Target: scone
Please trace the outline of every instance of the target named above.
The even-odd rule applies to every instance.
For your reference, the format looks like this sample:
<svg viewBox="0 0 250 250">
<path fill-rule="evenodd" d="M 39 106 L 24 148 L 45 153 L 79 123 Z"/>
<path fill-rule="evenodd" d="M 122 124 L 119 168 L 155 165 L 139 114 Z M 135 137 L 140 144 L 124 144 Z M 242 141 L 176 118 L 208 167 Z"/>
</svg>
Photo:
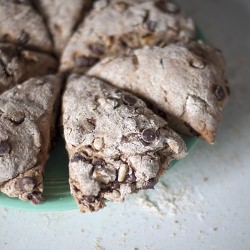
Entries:
<svg viewBox="0 0 250 250">
<path fill-rule="evenodd" d="M 221 52 L 212 47 L 201 42 L 193 42 L 185 45 L 175 44 L 171 44 L 163 48 L 155 47 L 147 47 L 140 49 L 134 51 L 134 55 L 125 57 L 114 58 L 107 58 L 95 66 L 89 71 L 89 75 L 95 76 L 108 81 L 113 85 L 132 92 L 147 101 L 161 111 L 168 114 L 168 120 L 171 127 L 179 132 L 202 138 L 211 143 L 215 141 L 215 135 L 222 117 L 222 111 L 229 94 L 229 88 L 225 73 L 225 64 Z"/>
<path fill-rule="evenodd" d="M 184 142 L 180 136 L 168 127 L 167 122 L 148 109 L 142 100 L 126 92 L 120 90 L 98 79 L 85 76 L 75 75 L 70 75 L 63 98 L 62 109 L 64 135 L 69 156 L 69 179 L 71 191 L 79 207 L 81 212 L 96 211 L 105 206 L 105 200 L 116 201 L 123 201 L 126 195 L 136 192 L 141 189 L 153 188 L 160 176 L 169 165 L 173 159 L 179 159 L 183 157 L 188 153 Z"/>
<path fill-rule="evenodd" d="M 81 19 L 83 19 L 85 9 L 89 7 L 90 0 L 73 0 L 69 1 L 55 0 L 39 0 L 34 2 L 40 11 L 43 15 L 49 28 L 53 38 L 54 44 L 54 48 L 57 54 L 60 54 L 66 45 L 74 30 L 76 25 L 78 24 Z"/>
<path fill-rule="evenodd" d="M 57 71 L 58 62 L 51 56 L 43 53 L 32 51 L 25 49 L 13 44 L 0 43 L 0 94 L 6 90 L 30 78 L 30 77 L 46 75 Z"/>
<path fill-rule="evenodd" d="M 49 151 L 51 144 L 51 140 L 54 134 L 55 122 L 60 96 L 61 84 L 61 77 L 54 75 L 49 76 L 33 78 L 3 93 L 0 97 L 0 191 L 11 197 L 18 197 L 22 200 L 28 200 L 35 204 L 41 203 L 44 199 L 42 194 L 43 190 L 43 179 L 44 167 L 49 155 Z"/>
<path fill-rule="evenodd" d="M 139 48 L 146 45 L 155 45 L 162 46 L 174 41 L 187 41 L 195 37 L 195 28 L 192 20 L 186 17 L 178 7 L 169 1 L 161 1 L 145 0 L 139 1 L 125 0 L 121 1 L 115 0 L 101 0 L 95 2 L 93 10 L 90 13 L 84 20 L 72 37 L 62 54 L 60 71 L 68 71 L 74 68 L 74 72 L 84 72 L 90 67 L 94 65 L 99 59 L 108 55 L 127 54 L 130 49 Z"/>
<path fill-rule="evenodd" d="M 47 28 L 44 23 L 42 17 L 34 10 L 32 6 L 31 1 L 27 0 L 23 1 L 19 0 L 0 0 L 0 42 L 16 43 L 17 44 L 31 48 L 35 48 L 41 50 L 48 51 L 52 51 L 52 42 L 49 35 Z"/>
</svg>

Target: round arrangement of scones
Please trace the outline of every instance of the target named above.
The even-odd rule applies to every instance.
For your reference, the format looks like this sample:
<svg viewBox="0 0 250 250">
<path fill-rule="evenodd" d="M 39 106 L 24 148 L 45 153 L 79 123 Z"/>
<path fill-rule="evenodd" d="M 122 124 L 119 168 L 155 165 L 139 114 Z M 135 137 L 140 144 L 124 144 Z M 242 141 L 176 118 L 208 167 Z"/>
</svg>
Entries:
<svg viewBox="0 0 250 250">
<path fill-rule="evenodd" d="M 225 71 L 225 64 L 221 51 L 197 39 L 197 32 L 192 19 L 186 16 L 177 5 L 167 0 L 74 0 L 70 1 L 52 0 L 0 0 L 0 192 L 37 205 L 47 201 L 43 194 L 43 181 L 45 172 L 45 166 L 52 148 L 57 143 L 54 139 L 60 125 L 69 158 L 68 166 L 70 190 L 81 212 L 90 212 L 97 211 L 105 206 L 107 201 L 123 202 L 126 196 L 144 189 L 152 189 L 174 160 L 184 158 L 189 152 L 181 134 L 199 138 L 213 144 L 222 117 L 222 113 L 230 92 Z"/>
</svg>

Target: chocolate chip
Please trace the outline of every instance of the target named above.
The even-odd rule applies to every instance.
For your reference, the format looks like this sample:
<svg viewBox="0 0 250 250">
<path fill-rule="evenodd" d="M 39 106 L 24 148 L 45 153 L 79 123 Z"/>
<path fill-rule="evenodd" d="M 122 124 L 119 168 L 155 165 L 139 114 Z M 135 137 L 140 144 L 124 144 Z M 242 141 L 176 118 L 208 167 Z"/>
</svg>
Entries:
<svg viewBox="0 0 250 250">
<path fill-rule="evenodd" d="M 200 137 L 201 134 L 195 130 L 186 122 L 184 122 L 184 125 L 188 128 L 190 133 L 194 136 L 196 137 Z"/>
<path fill-rule="evenodd" d="M 10 153 L 11 149 L 10 144 L 6 141 L 0 141 L 0 157 L 1 157 Z"/>
<path fill-rule="evenodd" d="M 205 60 L 199 59 L 195 59 L 191 61 L 190 64 L 193 68 L 204 69 L 206 65 L 204 61 Z"/>
<path fill-rule="evenodd" d="M 86 159 L 81 153 L 77 152 L 71 157 L 70 161 L 71 163 L 76 162 L 83 161 L 81 162 L 86 162 L 87 160 Z"/>
<path fill-rule="evenodd" d="M 36 205 L 41 203 L 45 201 L 45 200 L 41 192 L 37 191 L 32 191 L 34 192 L 30 193 L 27 195 L 27 199 L 31 201 L 32 203 Z"/>
<path fill-rule="evenodd" d="M 120 12 L 124 12 L 129 6 L 128 4 L 122 1 L 118 2 L 113 4 L 115 5 L 113 5 L 116 10 Z"/>
<path fill-rule="evenodd" d="M 19 180 L 19 187 L 22 191 L 26 192 L 30 192 L 35 188 L 36 184 L 35 180 L 33 178 L 29 177 L 23 177 L 23 178 Z"/>
<path fill-rule="evenodd" d="M 105 166 L 105 161 L 101 159 L 97 158 L 94 158 L 92 161 L 92 165 L 95 166 Z"/>
<path fill-rule="evenodd" d="M 47 74 L 55 74 L 57 72 L 56 68 L 49 67 L 47 70 Z"/>
<path fill-rule="evenodd" d="M 113 182 L 111 186 L 111 190 L 119 189 L 120 187 L 120 183 L 118 181 L 114 181 L 116 182 Z"/>
<path fill-rule="evenodd" d="M 217 86 L 216 85 L 215 90 L 214 92 L 216 97 L 218 101 L 221 101 L 225 99 L 226 95 L 224 88 L 221 86 Z"/>
<path fill-rule="evenodd" d="M 155 31 L 157 24 L 157 22 L 150 20 L 149 19 L 146 23 L 146 24 L 148 31 L 153 32 Z"/>
<path fill-rule="evenodd" d="M 94 203 L 96 199 L 97 198 L 93 195 L 83 195 L 82 198 L 82 200 L 87 201 L 89 203 Z"/>
<path fill-rule="evenodd" d="M 167 13 L 176 14 L 180 11 L 179 7 L 172 3 L 168 2 L 165 1 L 165 0 L 161 0 L 154 3 L 155 7 L 162 11 Z"/>
<path fill-rule="evenodd" d="M 17 40 L 18 43 L 22 45 L 23 45 L 27 44 L 30 38 L 28 33 L 23 30 L 22 30 L 20 35 L 18 39 Z"/>
<path fill-rule="evenodd" d="M 157 179 L 156 178 L 152 178 L 150 179 L 146 182 L 142 188 L 143 189 L 153 189 L 156 183 L 157 183 Z"/>
<path fill-rule="evenodd" d="M 124 104 L 129 105 L 130 105 L 130 106 L 135 104 L 137 101 L 137 100 L 134 96 L 127 94 L 123 94 L 122 97 L 122 102 L 123 100 Z"/>
<path fill-rule="evenodd" d="M 143 141 L 148 142 L 146 143 L 150 143 L 153 142 L 156 138 L 156 133 L 154 129 L 150 128 L 146 129 L 144 129 L 141 134 Z"/>
<path fill-rule="evenodd" d="M 136 177 L 134 171 L 132 171 L 132 173 L 127 175 L 126 182 L 128 183 L 132 183 L 136 182 Z"/>
<path fill-rule="evenodd" d="M 100 56 L 104 54 L 105 50 L 104 52 L 104 47 L 103 45 L 99 43 L 97 43 L 89 45 L 89 49 L 95 54 Z"/>
<path fill-rule="evenodd" d="M 79 67 L 90 67 L 97 63 L 100 60 L 96 57 L 89 57 L 81 56 L 76 58 L 75 59 L 75 64 Z"/>
<path fill-rule="evenodd" d="M 13 123 L 13 124 L 17 126 L 18 125 L 19 125 L 24 122 L 25 118 L 25 117 L 24 113 L 20 112 L 16 112 L 16 114 L 15 112 L 13 116 L 10 116 L 9 114 L 8 120 Z"/>
</svg>

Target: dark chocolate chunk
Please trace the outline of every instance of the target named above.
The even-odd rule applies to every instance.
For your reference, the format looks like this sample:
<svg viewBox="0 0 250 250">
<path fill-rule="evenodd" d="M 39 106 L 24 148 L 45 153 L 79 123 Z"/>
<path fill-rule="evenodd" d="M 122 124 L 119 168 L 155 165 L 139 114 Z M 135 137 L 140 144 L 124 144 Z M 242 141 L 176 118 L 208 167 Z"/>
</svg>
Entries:
<svg viewBox="0 0 250 250">
<path fill-rule="evenodd" d="M 138 100 L 134 97 L 128 94 L 123 94 L 122 97 L 122 102 L 123 100 L 124 104 L 129 105 L 131 105 L 131 106 L 135 104 L 137 101 Z"/>
<path fill-rule="evenodd" d="M 22 177 L 24 178 L 20 179 L 18 184 L 19 184 L 20 191 L 21 190 L 25 192 L 32 192 L 34 189 L 36 185 L 36 183 L 34 179 L 30 177 Z"/>
<path fill-rule="evenodd" d="M 0 157 L 1 157 L 10 153 L 11 149 L 10 144 L 6 141 L 0 141 Z"/>
<path fill-rule="evenodd" d="M 99 43 L 97 43 L 89 45 L 89 49 L 95 54 L 99 56 L 103 55 L 105 51 L 104 48 L 104 46 L 103 45 Z"/>
<path fill-rule="evenodd" d="M 132 171 L 132 173 L 127 175 L 126 182 L 128 183 L 132 183 L 136 182 L 136 177 L 134 171 Z"/>
<path fill-rule="evenodd" d="M 99 58 L 95 57 L 89 57 L 82 56 L 75 58 L 75 64 L 79 67 L 90 67 L 97 63 L 99 60 Z"/>
<path fill-rule="evenodd" d="M 143 141 L 148 142 L 146 143 L 150 143 L 153 142 L 156 138 L 156 134 L 155 130 L 151 128 L 146 128 L 148 129 L 144 129 L 141 134 Z"/>
<path fill-rule="evenodd" d="M 19 125 L 24 122 L 25 116 L 23 113 L 16 113 L 15 116 L 7 118 L 15 125 Z"/>
<path fill-rule="evenodd" d="M 215 93 L 214 91 L 217 100 L 220 101 L 224 100 L 226 98 L 226 94 L 224 88 L 221 86 L 216 86 L 215 89 Z"/>
<path fill-rule="evenodd" d="M 24 45 L 27 44 L 30 38 L 28 33 L 23 30 L 22 30 L 20 35 L 17 41 L 20 45 Z"/>
<path fill-rule="evenodd" d="M 96 199 L 97 198 L 93 195 L 84 195 L 82 196 L 82 200 L 83 200 L 89 203 L 94 203 Z"/>
<path fill-rule="evenodd" d="M 146 24 L 148 31 L 153 32 L 155 31 L 157 24 L 157 22 L 150 20 L 149 19 L 146 23 Z"/>
<path fill-rule="evenodd" d="M 120 187 L 120 183 L 117 181 L 116 181 L 112 183 L 111 188 L 113 190 L 121 188 Z"/>
<path fill-rule="evenodd" d="M 31 201 L 32 203 L 36 205 L 41 203 L 45 201 L 45 200 L 41 192 L 37 191 L 32 191 L 34 192 L 30 193 L 27 195 L 27 199 Z"/>
<path fill-rule="evenodd" d="M 153 189 L 156 183 L 157 183 L 157 179 L 156 178 L 152 178 L 150 179 L 146 182 L 142 188 L 143 189 Z"/>
<path fill-rule="evenodd" d="M 71 163 L 76 162 L 83 161 L 81 162 L 86 162 L 87 161 L 83 154 L 82 154 L 78 152 L 77 152 L 71 157 L 70 161 Z"/>
</svg>

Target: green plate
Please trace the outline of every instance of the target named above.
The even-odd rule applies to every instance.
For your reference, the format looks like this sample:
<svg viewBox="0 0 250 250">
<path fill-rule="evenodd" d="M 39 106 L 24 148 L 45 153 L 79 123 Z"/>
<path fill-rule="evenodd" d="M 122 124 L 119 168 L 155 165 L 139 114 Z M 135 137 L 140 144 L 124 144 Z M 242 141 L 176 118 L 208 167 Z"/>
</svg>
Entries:
<svg viewBox="0 0 250 250">
<path fill-rule="evenodd" d="M 33 205 L 28 202 L 22 201 L 17 198 L 10 198 L 5 195 L 0 193 L 0 206 L 9 208 L 13 208 L 26 210 L 41 211 L 51 211 L 68 210 L 77 209 L 77 206 L 73 198 L 70 193 L 70 190 L 68 180 L 68 157 L 65 148 L 63 139 L 59 136 L 57 146 L 53 150 L 51 154 L 50 158 L 47 163 L 45 171 L 44 188 L 44 194 L 46 202 L 37 206 Z M 183 135 L 182 137 L 185 141 L 187 145 L 188 151 L 190 153 L 191 148 L 199 141 L 195 138 Z M 204 36 L 197 27 L 197 39 L 205 40 Z M 179 161 L 174 161 L 171 166 L 172 167 Z"/>
</svg>

